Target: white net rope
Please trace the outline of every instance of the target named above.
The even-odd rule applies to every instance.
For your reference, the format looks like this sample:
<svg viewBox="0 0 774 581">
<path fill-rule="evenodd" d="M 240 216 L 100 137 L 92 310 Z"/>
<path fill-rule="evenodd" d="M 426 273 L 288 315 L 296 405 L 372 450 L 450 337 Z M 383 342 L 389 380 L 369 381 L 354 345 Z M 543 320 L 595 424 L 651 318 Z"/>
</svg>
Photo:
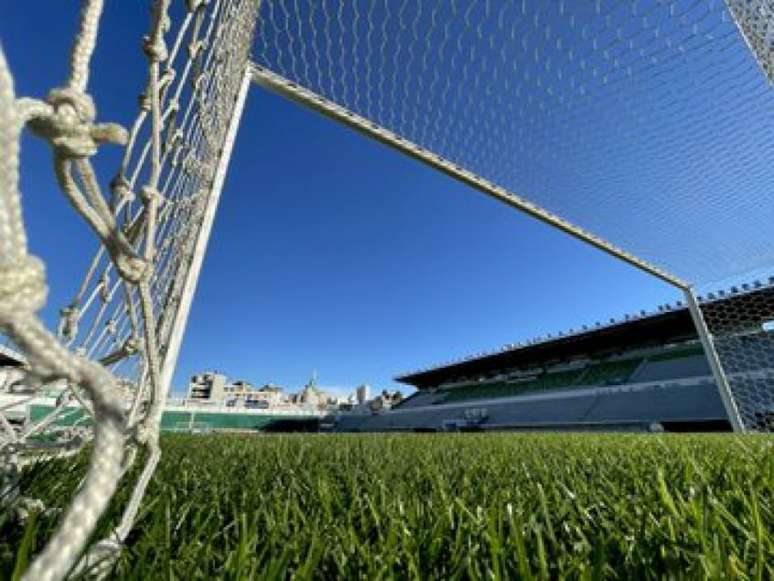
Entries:
<svg viewBox="0 0 774 581">
<path fill-rule="evenodd" d="M 692 284 L 717 280 L 774 262 L 774 248 L 768 236 L 772 205 L 769 188 L 774 173 L 769 155 L 774 139 L 774 118 L 766 113 L 774 103 L 774 94 L 723 0 L 611 0 L 546 2 L 539 0 L 364 0 L 352 3 L 333 0 L 266 0 L 261 7 L 255 54 L 257 64 L 524 198 Z M 733 2 L 746 25 L 758 45 L 771 47 L 765 11 L 770 2 Z"/>
<path fill-rule="evenodd" d="M 139 448 L 146 448 L 146 461 L 138 477 L 120 523 L 91 556 L 107 555 L 126 538 L 159 456 L 158 434 L 172 358 L 166 356 L 183 293 L 232 115 L 247 69 L 257 6 L 256 0 L 191 0 L 180 2 L 157 0 L 152 3 L 150 25 L 142 47 L 148 63 L 148 83 L 140 99 L 140 111 L 128 131 L 117 125 L 95 123 L 96 109 L 88 91 L 91 57 L 95 47 L 103 1 L 84 1 L 80 27 L 72 52 L 70 76 L 65 87 L 52 90 L 44 101 L 16 97 L 7 63 L 0 52 L 0 327 L 26 359 L 22 376 L 5 382 L 4 390 L 18 406 L 39 395 L 57 395 L 53 410 L 16 428 L 0 409 L 0 452 L 7 491 L 11 488 L 23 454 L 35 448 L 34 436 L 46 429 L 67 426 L 60 434 L 60 444 L 71 442 L 75 424 L 95 427 L 90 470 L 55 534 L 25 574 L 28 579 L 61 578 L 72 568 L 123 474 L 130 468 Z M 51 145 L 54 155 L 54 171 L 63 193 L 99 240 L 99 247 L 71 303 L 64 308 L 57 336 L 46 330 L 36 314 L 45 302 L 46 286 L 42 262 L 28 254 L 19 193 L 19 139 L 25 125 Z M 122 162 L 115 176 L 98 176 L 90 159 L 107 143 L 126 145 Z M 69 421 L 77 404 L 77 421 Z"/>
</svg>

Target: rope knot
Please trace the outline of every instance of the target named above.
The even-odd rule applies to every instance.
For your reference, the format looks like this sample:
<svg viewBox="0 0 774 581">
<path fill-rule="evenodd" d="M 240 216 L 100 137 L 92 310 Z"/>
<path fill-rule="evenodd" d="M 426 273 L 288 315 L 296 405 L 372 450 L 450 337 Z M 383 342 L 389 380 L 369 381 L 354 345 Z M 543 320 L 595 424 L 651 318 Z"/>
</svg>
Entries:
<svg viewBox="0 0 774 581">
<path fill-rule="evenodd" d="M 153 62 L 162 62 L 166 60 L 168 56 L 167 48 L 166 44 L 162 38 L 153 39 L 146 35 L 143 40 L 143 50 L 148 59 Z"/>
<path fill-rule="evenodd" d="M 135 196 L 131 189 L 130 184 L 126 178 L 123 175 L 119 174 L 110 182 L 111 191 L 113 195 L 112 205 L 114 209 L 118 208 L 133 200 Z"/>
<path fill-rule="evenodd" d="M 138 97 L 138 105 L 141 110 L 147 112 L 151 111 L 151 100 L 147 93 L 143 92 Z"/>
<path fill-rule="evenodd" d="M 20 316 L 32 314 L 44 306 L 47 294 L 44 263 L 35 256 L 26 256 L 21 263 L 11 263 L 0 266 L 0 320 L 7 320 Z"/>
<path fill-rule="evenodd" d="M 93 101 L 89 95 L 70 88 L 51 89 L 46 101 L 52 108 L 48 115 L 33 117 L 29 122 L 29 126 L 35 134 L 49 141 L 57 154 L 70 159 L 91 157 L 96 153 L 98 145 L 102 143 L 124 144 L 127 139 L 127 133 L 121 126 L 112 123 L 94 124 L 96 109 Z"/>
<path fill-rule="evenodd" d="M 102 276 L 99 285 L 99 295 L 101 300 L 106 303 L 112 301 L 112 295 L 111 288 L 110 277 L 107 271 L 105 271 Z"/>
<path fill-rule="evenodd" d="M 144 203 L 150 205 L 148 204 L 154 203 L 158 206 L 161 206 L 165 199 L 158 189 L 146 185 L 141 188 L 141 198 Z"/>
<path fill-rule="evenodd" d="M 205 50 L 205 41 L 200 39 L 188 44 L 188 54 L 190 59 L 195 59 L 201 51 Z"/>
<path fill-rule="evenodd" d="M 172 68 L 167 68 L 159 80 L 159 89 L 163 90 L 173 82 L 176 76 L 176 71 Z"/>
<path fill-rule="evenodd" d="M 126 339 L 123 348 L 124 352 L 128 355 L 133 355 L 143 350 L 143 343 L 141 339 L 135 336 L 131 336 Z"/>
<path fill-rule="evenodd" d="M 146 261 L 139 257 L 123 252 L 112 253 L 116 267 L 123 279 L 133 283 L 137 283 L 150 274 L 150 270 Z"/>
<path fill-rule="evenodd" d="M 159 426 L 158 421 L 156 421 L 151 418 L 147 418 L 136 427 L 135 438 L 138 443 L 143 445 L 151 442 L 159 430 Z"/>
</svg>

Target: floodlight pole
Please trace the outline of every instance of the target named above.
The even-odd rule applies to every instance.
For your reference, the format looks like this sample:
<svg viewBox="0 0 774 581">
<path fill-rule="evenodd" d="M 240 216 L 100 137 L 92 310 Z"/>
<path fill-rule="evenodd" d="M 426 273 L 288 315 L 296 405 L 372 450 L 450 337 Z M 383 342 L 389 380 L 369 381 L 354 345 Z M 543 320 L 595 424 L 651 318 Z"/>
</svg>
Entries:
<svg viewBox="0 0 774 581">
<path fill-rule="evenodd" d="M 745 427 L 738 410 L 726 375 L 719 357 L 714 345 L 714 339 L 707 325 L 700 306 L 693 289 L 689 287 L 683 289 L 687 304 L 715 381 L 733 431 L 741 433 L 745 431 Z"/>
<path fill-rule="evenodd" d="M 242 78 L 218 161 L 199 230 L 194 245 L 194 249 L 182 288 L 179 301 L 172 324 L 172 328 L 162 364 L 160 382 L 166 398 L 169 393 L 192 303 L 203 261 L 223 187 L 237 132 L 243 112 L 248 91 L 251 84 L 251 67 L 248 63 Z"/>
</svg>

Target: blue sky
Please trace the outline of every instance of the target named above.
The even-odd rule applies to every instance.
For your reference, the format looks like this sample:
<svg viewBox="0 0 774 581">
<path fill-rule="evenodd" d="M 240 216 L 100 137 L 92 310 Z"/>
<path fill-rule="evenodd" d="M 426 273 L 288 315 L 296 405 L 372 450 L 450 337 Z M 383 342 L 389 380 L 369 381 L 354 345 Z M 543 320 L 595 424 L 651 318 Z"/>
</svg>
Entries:
<svg viewBox="0 0 774 581">
<path fill-rule="evenodd" d="M 257 87 L 250 92 L 173 384 L 176 390 L 183 388 L 190 373 L 211 368 L 258 383 L 271 381 L 295 390 L 316 369 L 321 384 L 345 392 L 363 381 L 379 388 L 392 386 L 392 377 L 400 372 L 539 335 L 634 312 L 679 298 L 672 288 L 364 137 Z M 33 250 L 48 261 L 51 293 L 45 316 L 52 323 L 59 308 L 70 300 L 94 244 L 90 232 L 80 223 L 54 186 L 46 146 L 27 136 L 23 148 L 23 202 Z M 76 2 L 33 1 L 5 4 L 0 22 L 0 40 L 17 77 L 17 93 L 38 97 L 65 77 L 69 42 L 75 24 Z M 98 103 L 105 102 L 101 119 L 127 122 L 135 112 L 135 96 L 142 83 L 142 57 L 131 31 L 145 30 L 146 12 L 124 3 L 107 2 L 106 24 L 121 34 L 100 37 L 100 59 L 92 85 Z M 106 182 L 119 152 L 113 150 L 100 165 Z"/>
</svg>

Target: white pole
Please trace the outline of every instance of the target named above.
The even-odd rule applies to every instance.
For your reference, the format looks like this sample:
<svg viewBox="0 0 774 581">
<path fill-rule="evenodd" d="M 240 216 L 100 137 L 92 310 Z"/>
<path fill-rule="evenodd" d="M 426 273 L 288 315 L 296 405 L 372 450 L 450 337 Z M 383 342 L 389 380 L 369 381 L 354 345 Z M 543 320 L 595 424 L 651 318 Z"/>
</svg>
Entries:
<svg viewBox="0 0 774 581">
<path fill-rule="evenodd" d="M 160 382 L 166 396 L 168 396 L 182 341 L 203 261 L 223 187 L 237 132 L 241 119 L 247 95 L 252 79 L 252 69 L 248 63 L 242 79 L 214 176 L 213 182 L 195 244 L 190 266 L 186 274 L 178 306 L 174 318 L 166 351 L 163 359 Z"/>
<path fill-rule="evenodd" d="M 713 338 L 708 328 L 699 304 L 692 288 L 686 288 L 684 292 L 689 309 L 715 380 L 730 423 L 735 432 L 744 432 L 745 428 L 736 405 L 725 373 L 715 347 Z"/>
</svg>

